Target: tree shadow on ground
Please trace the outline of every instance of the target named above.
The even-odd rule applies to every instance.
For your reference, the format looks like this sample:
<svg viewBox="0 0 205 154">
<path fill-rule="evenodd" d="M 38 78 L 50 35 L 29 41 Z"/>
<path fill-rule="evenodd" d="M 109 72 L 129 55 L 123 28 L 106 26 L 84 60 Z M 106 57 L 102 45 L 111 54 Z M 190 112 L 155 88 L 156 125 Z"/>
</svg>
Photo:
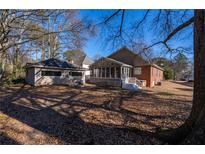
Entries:
<svg viewBox="0 0 205 154">
<path fill-rule="evenodd" d="M 189 82 L 183 81 L 185 82 L 181 81 L 170 81 L 177 84 L 182 85 L 189 87 L 193 87 L 194 86 L 194 82 Z"/>
<path fill-rule="evenodd" d="M 0 145 L 18 145 L 20 144 L 16 141 L 12 139 L 3 133 L 1 134 L 0 135 Z"/>
<path fill-rule="evenodd" d="M 194 89 L 186 88 L 175 88 L 177 89 L 185 91 L 189 91 L 192 92 L 193 90 Z"/>
<path fill-rule="evenodd" d="M 90 88 L 75 89 L 72 91 L 68 91 L 52 94 L 48 91 L 38 91 L 39 87 L 23 87 L 18 90 L 9 89 L 10 93 L 0 100 L 0 111 L 9 116 L 16 119 L 29 126 L 44 133 L 45 133 L 52 137 L 43 142 L 43 144 L 163 144 L 164 142 L 162 138 L 158 139 L 157 133 L 144 130 L 129 126 L 128 123 L 136 122 L 153 127 L 158 128 L 152 121 L 156 119 L 177 118 L 177 120 L 182 120 L 186 117 L 178 117 L 171 115 L 151 115 L 130 110 L 123 107 L 123 102 L 133 98 L 134 93 L 129 93 L 126 91 L 121 91 L 120 95 L 114 99 L 103 101 L 100 103 L 90 103 L 90 101 L 96 98 L 89 94 L 90 91 L 96 92 L 95 88 Z M 105 117 L 104 121 L 97 119 L 89 111 L 91 110 L 106 111 L 110 111 Z M 121 114 L 123 119 L 122 123 L 118 124 L 108 122 L 116 114 Z M 87 111 L 89 113 L 87 122 L 83 117 Z M 86 90 L 89 91 L 88 93 L 82 95 L 82 90 Z M 54 143 L 53 141 L 53 137 L 58 139 L 59 141 Z M 142 119 L 136 118 L 137 115 L 146 118 Z M 31 138 L 36 135 L 35 132 L 30 134 Z M 139 95 L 146 95 L 148 94 L 139 93 Z M 155 104 L 159 103 L 156 99 Z M 4 89 L 4 93 L 8 91 Z M 97 120 L 97 123 L 92 122 Z M 39 144 L 38 141 L 34 144 Z M 44 100 L 43 101 L 39 103 L 40 100 Z M 98 90 L 104 90 L 100 88 Z"/>
</svg>

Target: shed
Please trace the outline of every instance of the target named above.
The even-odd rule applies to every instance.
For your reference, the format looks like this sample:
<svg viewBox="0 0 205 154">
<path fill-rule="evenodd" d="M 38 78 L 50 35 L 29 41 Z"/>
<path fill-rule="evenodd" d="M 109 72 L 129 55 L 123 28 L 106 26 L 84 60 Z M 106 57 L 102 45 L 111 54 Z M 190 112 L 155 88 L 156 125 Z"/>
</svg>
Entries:
<svg viewBox="0 0 205 154">
<path fill-rule="evenodd" d="M 84 84 L 85 80 L 85 69 L 81 68 L 78 67 L 72 64 L 65 61 L 60 60 L 53 58 L 49 59 L 47 59 L 47 60 L 36 63 L 30 63 L 26 65 L 26 82 L 31 85 L 37 86 L 44 85 L 54 85 L 52 84 L 59 85 L 71 85 Z"/>
</svg>

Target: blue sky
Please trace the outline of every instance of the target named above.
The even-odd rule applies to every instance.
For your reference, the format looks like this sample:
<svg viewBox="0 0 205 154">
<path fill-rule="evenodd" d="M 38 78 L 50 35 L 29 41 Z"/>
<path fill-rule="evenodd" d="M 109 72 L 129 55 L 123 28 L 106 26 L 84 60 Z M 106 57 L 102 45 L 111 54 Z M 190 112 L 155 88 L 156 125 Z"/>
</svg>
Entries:
<svg viewBox="0 0 205 154">
<path fill-rule="evenodd" d="M 97 54 L 99 54 L 103 56 L 106 56 L 110 54 L 119 48 L 121 47 L 111 48 L 108 44 L 105 48 L 102 40 L 104 36 L 100 35 L 100 30 L 102 33 L 102 29 L 99 28 L 99 32 L 96 36 L 89 39 L 83 48 L 84 52 L 86 52 L 87 55 L 92 58 Z M 181 36 L 181 35 L 174 37 L 169 43 L 173 46 L 188 46 L 192 48 L 193 48 L 193 33 L 191 33 L 192 29 L 192 26 L 188 26 L 190 27 L 181 32 L 182 34 L 183 32 L 183 40 Z M 80 10 L 80 16 L 84 18 L 86 18 L 93 21 L 93 22 L 98 23 L 103 20 L 106 15 L 110 15 L 115 11 L 113 10 Z M 125 23 L 124 27 L 127 28 L 136 21 L 141 19 L 145 13 L 146 10 L 126 10 L 125 19 L 124 23 Z M 143 25 L 145 30 L 143 34 L 143 40 L 148 44 L 152 44 L 150 43 L 154 42 L 161 39 L 153 32 L 150 32 L 150 23 L 146 23 Z M 157 46 L 153 48 L 155 56 L 160 55 L 161 51 L 161 46 Z M 149 16 L 154 16 L 156 12 L 157 11 L 152 10 Z M 190 58 L 194 56 L 191 54 L 186 55 Z M 192 15 L 192 11 L 190 11 L 190 16 Z M 118 22 L 117 18 L 115 22 L 113 23 Z M 170 55 L 166 55 L 167 57 Z"/>
</svg>

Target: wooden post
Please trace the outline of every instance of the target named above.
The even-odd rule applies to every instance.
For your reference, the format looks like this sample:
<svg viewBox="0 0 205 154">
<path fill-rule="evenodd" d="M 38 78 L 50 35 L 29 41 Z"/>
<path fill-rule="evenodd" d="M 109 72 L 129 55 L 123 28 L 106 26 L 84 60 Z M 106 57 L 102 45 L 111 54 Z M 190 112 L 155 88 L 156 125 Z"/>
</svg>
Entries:
<svg viewBox="0 0 205 154">
<path fill-rule="evenodd" d="M 130 68 L 128 68 L 128 77 L 130 77 Z"/>
<path fill-rule="evenodd" d="M 120 65 L 120 77 L 121 79 L 121 74 L 122 68 Z"/>
<path fill-rule="evenodd" d="M 96 69 L 97 71 L 96 75 L 97 73 L 97 77 L 100 77 L 99 71 L 100 73 L 99 69 L 100 70 L 99 68 Z"/>
</svg>

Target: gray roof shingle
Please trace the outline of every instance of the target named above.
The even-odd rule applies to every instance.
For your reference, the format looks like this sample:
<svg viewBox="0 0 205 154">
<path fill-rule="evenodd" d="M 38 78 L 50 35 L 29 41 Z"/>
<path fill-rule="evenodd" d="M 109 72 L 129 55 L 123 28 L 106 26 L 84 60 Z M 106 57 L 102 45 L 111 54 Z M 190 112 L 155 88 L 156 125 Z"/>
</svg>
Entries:
<svg viewBox="0 0 205 154">
<path fill-rule="evenodd" d="M 53 58 L 50 59 L 48 59 L 44 61 L 39 62 L 39 64 L 40 64 L 44 66 L 56 67 L 61 68 L 73 68 L 77 67 L 72 64 L 67 62 L 68 61 L 63 61 Z"/>
<path fill-rule="evenodd" d="M 55 68 L 64 69 L 68 69 L 79 68 L 73 64 L 69 63 L 66 61 L 58 60 L 60 59 L 50 58 L 52 59 L 48 59 L 44 61 L 41 61 L 37 63 L 27 63 L 27 68 L 32 67 L 42 67 Z"/>
</svg>

